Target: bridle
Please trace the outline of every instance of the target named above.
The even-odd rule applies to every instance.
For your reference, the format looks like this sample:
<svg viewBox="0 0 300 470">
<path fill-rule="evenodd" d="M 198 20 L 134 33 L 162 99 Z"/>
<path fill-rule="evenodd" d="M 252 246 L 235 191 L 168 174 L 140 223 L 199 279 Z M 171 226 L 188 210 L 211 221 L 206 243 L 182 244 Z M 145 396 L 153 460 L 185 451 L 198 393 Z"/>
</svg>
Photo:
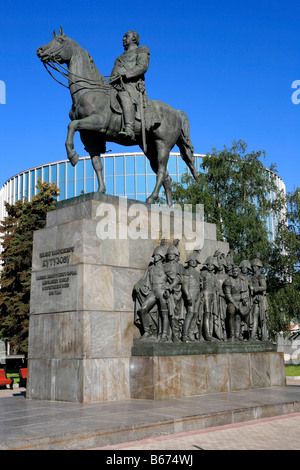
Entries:
<svg viewBox="0 0 300 470">
<path fill-rule="evenodd" d="M 61 64 L 55 59 L 63 50 L 68 43 L 68 42 L 63 45 L 60 49 L 53 54 L 49 54 L 50 58 L 47 62 L 43 62 L 44 67 L 53 79 L 61 85 L 69 89 L 71 85 L 78 84 L 78 81 L 85 82 L 88 86 L 82 86 L 81 89 L 86 89 L 92 91 L 99 91 L 99 90 L 107 92 L 112 88 L 108 83 L 103 84 L 103 85 L 99 83 L 99 80 L 88 79 L 72 72 L 71 72 L 65 67 Z M 69 81 L 69 85 L 66 85 L 57 79 L 51 72 L 48 67 L 56 71 Z M 70 75 L 75 77 L 80 79 L 76 81 L 70 79 Z M 106 76 L 103 76 L 105 80 L 110 78 L 110 74 Z M 61 71 L 59 67 L 62 69 Z"/>
</svg>

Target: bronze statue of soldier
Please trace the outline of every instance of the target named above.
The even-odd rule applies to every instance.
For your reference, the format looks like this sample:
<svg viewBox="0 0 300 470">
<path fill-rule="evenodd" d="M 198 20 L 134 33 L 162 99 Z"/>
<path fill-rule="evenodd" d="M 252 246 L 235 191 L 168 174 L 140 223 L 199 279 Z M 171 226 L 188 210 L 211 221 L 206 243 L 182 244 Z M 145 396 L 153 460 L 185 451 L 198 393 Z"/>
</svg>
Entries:
<svg viewBox="0 0 300 470">
<path fill-rule="evenodd" d="M 155 305 L 158 307 L 158 312 L 160 317 L 160 321 L 162 325 L 161 337 L 157 338 L 161 341 L 167 341 L 169 337 L 169 331 L 170 327 L 167 302 L 168 294 L 166 296 L 168 280 L 163 262 L 165 259 L 165 255 L 161 245 L 155 248 L 153 255 L 153 264 L 148 267 L 144 276 L 145 283 L 148 287 L 148 293 L 137 313 L 140 317 L 144 332 L 141 339 L 146 340 L 151 337 L 149 313 Z"/>
<path fill-rule="evenodd" d="M 172 332 L 172 338 L 173 342 L 181 341 L 181 328 L 183 320 L 183 312 L 182 289 L 182 273 L 184 268 L 180 262 L 179 264 L 180 254 L 178 248 L 178 242 L 176 239 L 173 244 L 167 249 L 165 267 L 165 272 L 168 278 L 168 289 L 165 295 L 168 297 L 167 302 L 169 313 L 170 324 Z"/>
<path fill-rule="evenodd" d="M 258 339 L 267 340 L 268 338 L 267 324 L 268 314 L 268 304 L 266 296 L 266 288 L 267 290 L 265 275 L 260 271 L 263 266 L 262 261 L 258 258 L 256 258 L 251 262 L 253 274 L 251 277 L 250 286 L 252 297 L 252 313 L 253 321 L 251 333 L 251 339 Z M 258 332 L 260 329 L 260 338 L 258 338 Z"/>
<path fill-rule="evenodd" d="M 242 294 L 241 296 L 242 300 L 241 311 L 243 315 L 242 318 L 242 332 L 244 339 L 250 339 L 250 325 L 252 325 L 251 310 L 251 301 L 250 282 L 251 264 L 249 260 L 242 260 L 239 266 L 240 270 L 239 276 L 241 280 L 242 284 Z"/>
<path fill-rule="evenodd" d="M 240 271 L 239 266 L 233 265 L 231 275 L 224 282 L 223 287 L 225 296 L 227 303 L 227 311 L 228 333 L 228 341 L 243 340 L 242 332 L 241 328 L 244 311 L 243 307 L 246 307 L 246 300 L 244 297 L 244 285 L 239 275 Z"/>
<path fill-rule="evenodd" d="M 226 325 L 227 305 L 223 288 L 223 283 L 227 277 L 226 270 L 227 266 L 225 254 L 217 250 L 214 254 L 218 265 L 215 276 L 216 278 L 216 309 L 214 313 L 213 322 L 213 332 L 216 338 L 223 341 L 227 339 Z"/>
<path fill-rule="evenodd" d="M 190 342 L 195 340 L 196 325 L 199 313 L 201 298 L 202 279 L 200 273 L 196 268 L 200 262 L 196 252 L 193 252 L 188 255 L 185 268 L 183 272 L 183 277 L 182 288 L 186 304 L 186 314 L 183 326 L 182 339 L 183 342 Z"/>
<path fill-rule="evenodd" d="M 212 341 L 216 339 L 212 336 L 213 326 L 213 317 L 216 311 L 217 306 L 216 303 L 216 288 L 217 290 L 215 271 L 218 266 L 217 260 L 213 256 L 209 256 L 206 260 L 202 268 L 203 272 L 203 336 L 206 341 Z"/>
<path fill-rule="evenodd" d="M 143 95 L 145 92 L 145 74 L 149 68 L 150 49 L 146 46 L 139 46 L 139 36 L 137 32 L 130 30 L 124 35 L 123 40 L 124 52 L 115 61 L 109 82 L 118 92 L 118 99 L 121 105 L 123 112 L 124 127 L 119 133 L 132 141 L 135 137 L 135 118 L 138 107 L 142 114 L 141 103 L 143 108 Z"/>
</svg>

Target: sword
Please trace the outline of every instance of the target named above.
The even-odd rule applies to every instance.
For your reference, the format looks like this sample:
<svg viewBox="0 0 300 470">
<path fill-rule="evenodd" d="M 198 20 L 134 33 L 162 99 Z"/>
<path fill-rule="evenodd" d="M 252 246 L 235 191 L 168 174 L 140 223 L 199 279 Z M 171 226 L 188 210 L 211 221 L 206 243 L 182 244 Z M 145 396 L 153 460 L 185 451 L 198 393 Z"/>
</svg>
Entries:
<svg viewBox="0 0 300 470">
<path fill-rule="evenodd" d="M 143 93 L 140 93 L 140 97 L 141 115 L 141 124 L 142 140 L 143 150 L 146 155 L 147 149 L 146 136 L 145 125 L 144 106 L 144 97 Z"/>
</svg>

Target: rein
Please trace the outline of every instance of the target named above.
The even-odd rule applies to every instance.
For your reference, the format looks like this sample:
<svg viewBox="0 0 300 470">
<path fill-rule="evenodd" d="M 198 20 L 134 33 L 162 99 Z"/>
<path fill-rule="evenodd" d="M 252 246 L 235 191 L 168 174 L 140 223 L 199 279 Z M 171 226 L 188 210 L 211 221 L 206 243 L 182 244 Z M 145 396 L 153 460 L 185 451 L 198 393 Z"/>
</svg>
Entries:
<svg viewBox="0 0 300 470">
<path fill-rule="evenodd" d="M 55 78 L 48 68 L 47 66 L 48 64 L 51 68 L 56 69 L 53 66 L 48 63 L 49 64 L 43 63 L 44 66 L 47 71 L 53 79 L 61 85 L 69 89 L 70 88 L 69 85 L 66 85 L 61 82 Z"/>
<path fill-rule="evenodd" d="M 91 80 L 71 72 L 66 68 L 57 62 L 53 59 L 46 63 L 42 63 L 47 71 L 54 80 L 66 88 L 70 89 L 70 86 L 74 84 L 78 84 L 78 82 L 74 81 L 69 78 L 69 75 L 72 75 L 77 78 L 91 86 L 89 87 L 86 86 L 81 88 L 85 88 L 89 90 L 95 91 L 99 90 L 108 92 L 110 88 L 110 84 L 101 85 L 98 80 Z M 47 65 L 54 70 L 55 70 L 70 82 L 70 84 L 66 85 L 55 78 L 54 76 L 48 68 Z M 67 72 L 67 74 L 58 68 L 58 66 Z M 104 78 L 110 78 L 109 74 L 108 76 L 104 76 Z"/>
</svg>

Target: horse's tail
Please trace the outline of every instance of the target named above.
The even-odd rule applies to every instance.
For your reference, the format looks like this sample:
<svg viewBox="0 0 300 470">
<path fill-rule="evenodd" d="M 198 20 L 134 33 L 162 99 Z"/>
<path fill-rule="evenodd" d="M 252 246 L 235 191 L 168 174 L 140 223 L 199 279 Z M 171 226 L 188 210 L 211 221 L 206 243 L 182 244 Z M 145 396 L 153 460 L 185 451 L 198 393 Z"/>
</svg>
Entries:
<svg viewBox="0 0 300 470">
<path fill-rule="evenodd" d="M 190 127 L 188 118 L 185 112 L 181 110 L 176 110 L 180 117 L 182 125 L 181 128 L 181 132 L 179 137 L 176 143 L 179 148 L 182 158 L 187 165 L 191 172 L 196 181 L 198 176 L 195 166 L 194 148 L 190 138 Z"/>
</svg>

